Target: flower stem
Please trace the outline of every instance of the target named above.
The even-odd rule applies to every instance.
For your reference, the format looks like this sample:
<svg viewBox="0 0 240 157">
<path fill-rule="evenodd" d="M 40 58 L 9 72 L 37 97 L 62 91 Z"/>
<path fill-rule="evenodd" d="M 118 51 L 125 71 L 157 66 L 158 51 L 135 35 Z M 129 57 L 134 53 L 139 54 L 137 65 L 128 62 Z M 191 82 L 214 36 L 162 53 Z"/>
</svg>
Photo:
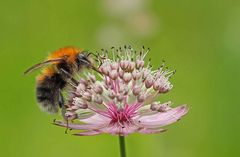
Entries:
<svg viewBox="0 0 240 157">
<path fill-rule="evenodd" d="M 120 150 L 121 157 L 126 157 L 126 153 L 125 144 L 125 137 L 123 136 L 119 136 L 119 140 Z"/>
</svg>

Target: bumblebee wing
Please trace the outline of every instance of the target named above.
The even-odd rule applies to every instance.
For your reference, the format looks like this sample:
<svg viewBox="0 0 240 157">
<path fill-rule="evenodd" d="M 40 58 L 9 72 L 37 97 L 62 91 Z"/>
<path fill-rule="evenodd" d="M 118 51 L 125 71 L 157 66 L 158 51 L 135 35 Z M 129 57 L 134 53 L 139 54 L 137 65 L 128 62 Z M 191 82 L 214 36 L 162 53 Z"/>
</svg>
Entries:
<svg viewBox="0 0 240 157">
<path fill-rule="evenodd" d="M 24 76 L 25 75 L 32 72 L 33 71 L 44 66 L 46 66 L 54 62 L 57 62 L 65 60 L 62 58 L 55 58 L 57 59 L 53 59 L 49 60 L 39 63 L 36 64 L 31 67 L 24 72 Z"/>
</svg>

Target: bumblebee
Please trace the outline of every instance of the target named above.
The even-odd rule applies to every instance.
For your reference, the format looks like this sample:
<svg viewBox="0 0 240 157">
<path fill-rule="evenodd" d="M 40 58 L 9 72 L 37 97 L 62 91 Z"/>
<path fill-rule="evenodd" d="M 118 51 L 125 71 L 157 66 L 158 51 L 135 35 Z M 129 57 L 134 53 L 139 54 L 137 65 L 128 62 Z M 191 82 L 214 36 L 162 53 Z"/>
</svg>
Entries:
<svg viewBox="0 0 240 157">
<path fill-rule="evenodd" d="M 64 99 L 61 91 L 66 87 L 68 81 L 71 80 L 76 82 L 73 77 L 75 72 L 85 68 L 91 69 L 95 71 L 99 72 L 97 68 L 93 66 L 93 61 L 91 57 L 91 53 L 82 50 L 74 47 L 64 47 L 54 52 L 49 55 L 46 61 L 36 64 L 31 67 L 24 72 L 25 75 L 39 68 L 43 68 L 40 75 L 37 77 L 36 86 L 36 98 L 39 105 L 42 110 L 51 113 L 57 113 L 59 109 L 64 107 Z"/>
</svg>

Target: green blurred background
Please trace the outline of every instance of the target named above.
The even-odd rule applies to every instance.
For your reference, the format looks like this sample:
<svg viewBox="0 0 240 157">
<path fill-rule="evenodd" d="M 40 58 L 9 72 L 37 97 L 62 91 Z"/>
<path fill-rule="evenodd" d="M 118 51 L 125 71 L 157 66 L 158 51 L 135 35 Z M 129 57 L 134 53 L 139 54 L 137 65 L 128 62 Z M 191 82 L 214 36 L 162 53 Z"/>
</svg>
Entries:
<svg viewBox="0 0 240 157">
<path fill-rule="evenodd" d="M 135 134 L 127 137 L 127 152 L 129 157 L 204 157 L 235 157 L 240 155 L 239 149 L 240 145 L 240 119 L 239 115 L 240 106 L 237 96 L 239 97 L 240 65 L 240 1 L 226 0 L 165 0 L 105 0 L 91 1 L 77 0 L 59 1 L 45 0 L 38 1 L 30 0 L 9 0 L 0 2 L 0 69 L 1 73 L 0 82 L 1 101 L 0 108 L 0 156 L 15 157 L 63 157 L 70 156 L 105 157 L 119 156 L 118 143 L 118 137 L 107 135 L 88 137 L 76 137 L 64 134 L 64 129 L 50 125 L 51 121 L 58 116 L 48 115 L 40 111 L 36 104 L 34 91 L 37 72 L 26 77 L 22 75 L 23 71 L 34 63 L 44 60 L 49 52 L 67 45 L 72 45 L 94 51 L 119 45 L 130 44 L 138 50 L 143 45 L 152 48 L 149 57 L 153 58 L 153 64 L 156 68 L 162 59 L 166 60 L 169 67 L 178 69 L 172 80 L 175 89 L 159 99 L 163 101 L 171 100 L 176 105 L 187 103 L 190 107 L 190 113 L 179 122 L 169 127 L 166 133 L 155 135 L 143 135 Z"/>
</svg>

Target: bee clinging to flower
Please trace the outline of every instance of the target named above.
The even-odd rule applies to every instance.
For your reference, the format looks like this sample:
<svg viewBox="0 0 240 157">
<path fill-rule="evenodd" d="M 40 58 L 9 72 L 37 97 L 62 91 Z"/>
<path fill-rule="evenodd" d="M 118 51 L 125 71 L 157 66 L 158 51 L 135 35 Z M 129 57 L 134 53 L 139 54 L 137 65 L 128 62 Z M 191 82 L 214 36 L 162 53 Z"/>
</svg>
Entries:
<svg viewBox="0 0 240 157">
<path fill-rule="evenodd" d="M 25 71 L 24 74 L 28 74 L 34 70 L 44 67 L 41 72 L 41 74 L 37 77 L 36 94 L 36 98 L 39 105 L 42 110 L 51 113 L 57 113 L 59 107 L 64 107 L 64 99 L 61 92 L 66 86 L 68 81 L 70 80 L 75 83 L 73 76 L 77 72 L 84 68 L 94 69 L 92 70 L 98 71 L 98 69 L 94 67 L 92 58 L 90 57 L 92 53 L 87 52 L 75 47 L 65 47 L 51 53 L 48 57 L 46 61 L 36 64 Z"/>
</svg>

